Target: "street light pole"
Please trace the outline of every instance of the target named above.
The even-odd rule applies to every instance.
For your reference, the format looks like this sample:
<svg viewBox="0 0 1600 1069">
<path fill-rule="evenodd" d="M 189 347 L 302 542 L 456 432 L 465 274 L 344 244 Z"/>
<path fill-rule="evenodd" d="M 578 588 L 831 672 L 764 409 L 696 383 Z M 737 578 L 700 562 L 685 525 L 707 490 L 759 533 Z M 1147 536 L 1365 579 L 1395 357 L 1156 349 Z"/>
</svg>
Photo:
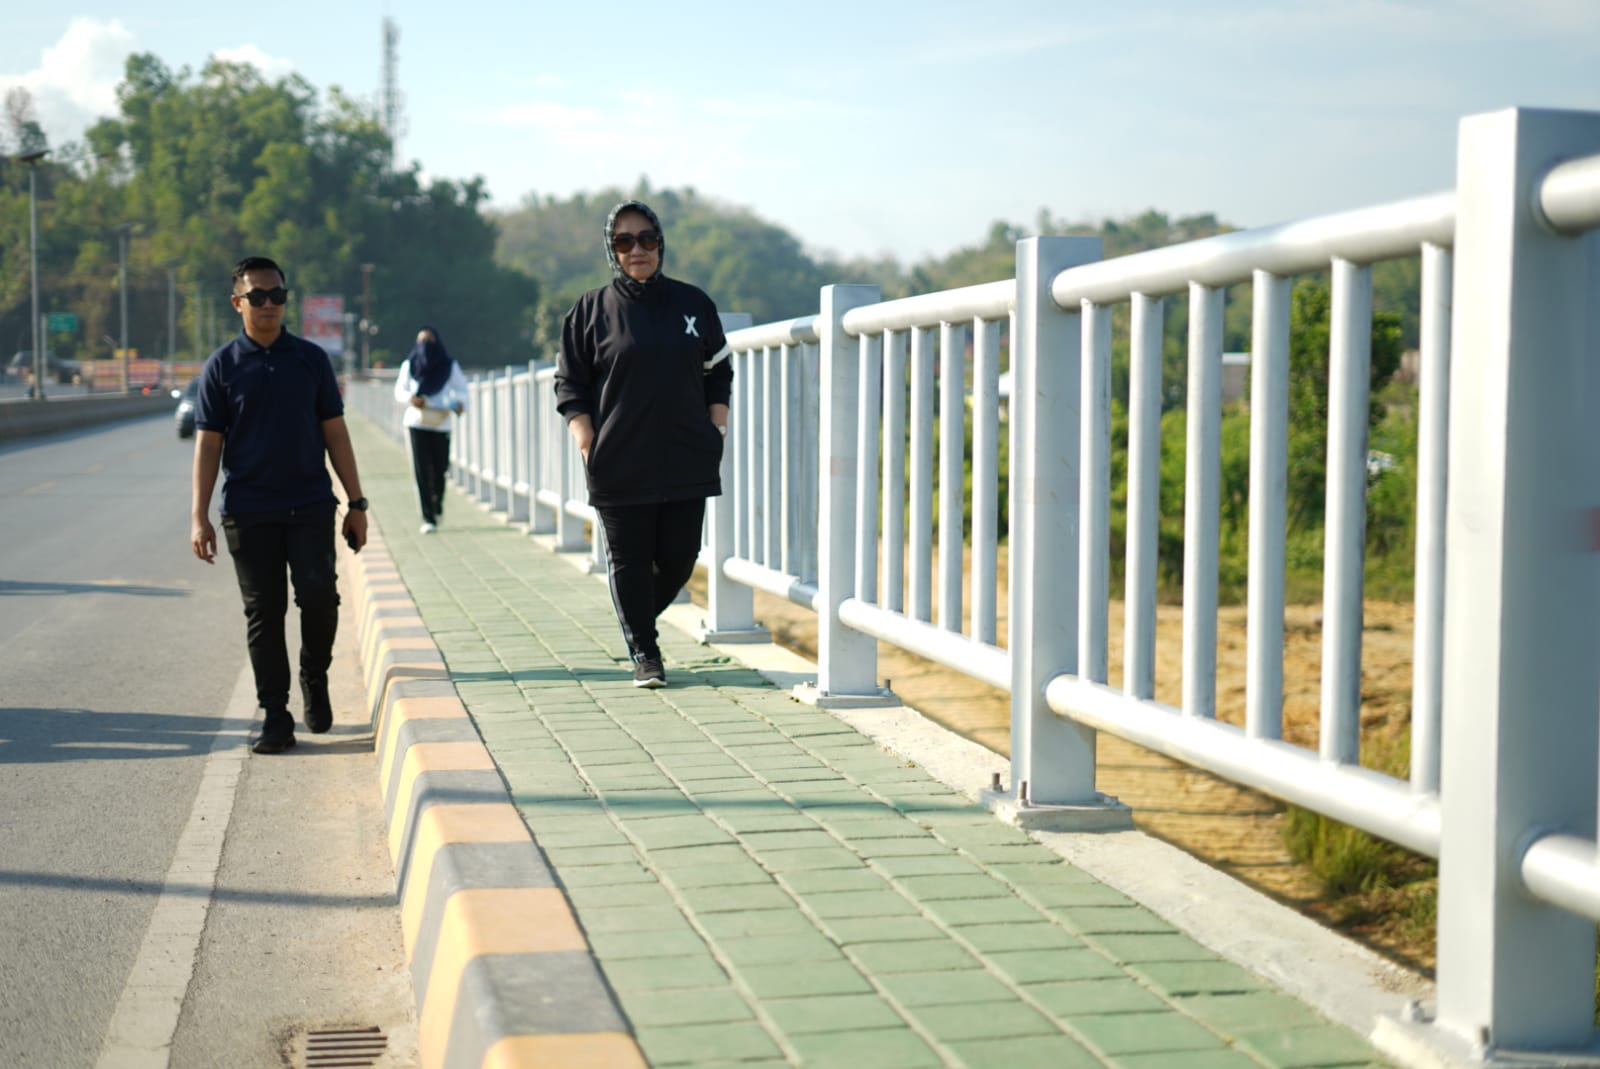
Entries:
<svg viewBox="0 0 1600 1069">
<path fill-rule="evenodd" d="M 41 401 L 45 399 L 44 386 L 45 361 L 41 344 L 40 325 L 38 267 L 37 258 L 38 236 L 35 184 L 37 164 L 50 151 L 46 149 L 19 156 L 19 161 L 29 164 L 30 247 L 32 348 L 34 364 L 34 396 Z"/>
<path fill-rule="evenodd" d="M 125 223 L 114 228 L 118 231 L 119 243 L 120 313 L 120 343 L 122 351 L 123 389 L 125 393 L 131 391 L 131 381 L 127 319 L 127 279 L 126 256 L 127 233 L 133 224 Z"/>
<path fill-rule="evenodd" d="M 363 263 L 361 267 L 363 280 L 362 315 L 361 329 L 362 328 L 361 372 L 364 376 L 370 369 L 369 348 L 369 341 L 371 333 L 370 287 L 371 275 L 375 265 L 371 263 Z"/>
</svg>

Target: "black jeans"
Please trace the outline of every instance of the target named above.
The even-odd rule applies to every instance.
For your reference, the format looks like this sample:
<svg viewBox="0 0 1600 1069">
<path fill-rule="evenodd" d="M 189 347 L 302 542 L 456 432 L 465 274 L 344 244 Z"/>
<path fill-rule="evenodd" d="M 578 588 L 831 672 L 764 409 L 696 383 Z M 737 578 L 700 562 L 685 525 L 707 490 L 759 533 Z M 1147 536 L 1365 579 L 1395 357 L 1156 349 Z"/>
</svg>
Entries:
<svg viewBox="0 0 1600 1069">
<path fill-rule="evenodd" d="M 444 489 L 449 463 L 450 436 L 449 432 L 435 431 L 412 427 L 409 431 L 412 459 L 422 516 L 425 522 L 437 523 L 442 515 Z"/>
<path fill-rule="evenodd" d="M 300 670 L 310 677 L 326 676 L 337 628 L 339 603 L 334 546 L 334 502 L 287 511 L 223 517 L 224 537 L 235 567 L 247 624 L 247 645 L 260 706 L 272 714 L 286 709 L 290 691 L 290 674 L 285 632 L 287 601 L 286 572 L 293 585 L 295 604 L 299 607 L 301 630 Z"/>
<path fill-rule="evenodd" d="M 705 499 L 692 500 L 633 506 L 597 507 L 609 556 L 609 586 L 625 640 L 632 658 L 660 657 L 655 619 L 675 598 L 692 574 L 701 547 Z"/>
</svg>

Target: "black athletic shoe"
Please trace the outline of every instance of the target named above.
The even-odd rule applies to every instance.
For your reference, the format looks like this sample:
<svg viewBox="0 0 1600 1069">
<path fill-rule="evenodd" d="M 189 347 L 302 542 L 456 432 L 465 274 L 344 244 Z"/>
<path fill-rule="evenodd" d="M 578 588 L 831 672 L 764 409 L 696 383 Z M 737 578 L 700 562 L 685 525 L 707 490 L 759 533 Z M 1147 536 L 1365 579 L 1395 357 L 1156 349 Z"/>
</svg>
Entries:
<svg viewBox="0 0 1600 1069">
<path fill-rule="evenodd" d="M 294 726 L 292 718 L 286 709 L 269 712 L 258 737 L 252 741 L 251 750 L 258 754 L 277 754 L 295 746 Z"/>
<path fill-rule="evenodd" d="M 657 657 L 642 657 L 635 662 L 633 677 L 633 686 L 643 688 L 661 688 L 667 686 L 667 679 L 661 659 Z"/>
<path fill-rule="evenodd" d="M 313 735 L 327 732 L 331 727 L 333 715 L 329 695 L 327 678 L 325 674 L 314 678 L 301 669 L 299 679 L 304 705 L 304 724 Z"/>
</svg>

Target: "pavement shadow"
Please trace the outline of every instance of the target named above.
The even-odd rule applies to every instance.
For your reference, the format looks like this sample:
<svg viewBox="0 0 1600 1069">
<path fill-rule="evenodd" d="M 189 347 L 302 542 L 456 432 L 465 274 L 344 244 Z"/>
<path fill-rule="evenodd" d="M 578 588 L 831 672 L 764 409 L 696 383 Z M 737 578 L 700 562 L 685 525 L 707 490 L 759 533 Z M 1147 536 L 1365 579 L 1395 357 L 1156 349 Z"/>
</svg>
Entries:
<svg viewBox="0 0 1600 1069">
<path fill-rule="evenodd" d="M 118 594 L 149 597 L 192 597 L 193 591 L 185 588 L 124 583 L 86 581 L 80 582 L 37 580 L 16 580 L 0 579 L 0 596 L 46 596 L 76 594 Z"/>
<path fill-rule="evenodd" d="M 191 756 L 211 751 L 219 730 L 244 731 L 252 722 L 240 719 L 121 711 L 98 711 L 74 708 L 0 707 L 0 766 L 72 761 L 142 759 Z"/>
</svg>

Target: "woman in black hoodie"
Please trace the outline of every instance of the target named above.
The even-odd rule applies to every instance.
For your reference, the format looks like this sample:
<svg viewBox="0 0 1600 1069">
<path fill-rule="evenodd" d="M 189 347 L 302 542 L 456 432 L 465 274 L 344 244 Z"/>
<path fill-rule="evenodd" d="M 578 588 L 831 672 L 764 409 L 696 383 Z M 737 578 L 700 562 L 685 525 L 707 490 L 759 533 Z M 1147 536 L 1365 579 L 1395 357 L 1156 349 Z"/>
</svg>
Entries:
<svg viewBox="0 0 1600 1069">
<path fill-rule="evenodd" d="M 605 249 L 614 279 L 581 297 L 565 317 L 555 387 L 557 403 L 586 465 L 590 502 L 598 514 L 609 557 L 609 582 L 619 621 L 633 662 L 635 687 L 666 686 L 655 621 L 691 576 L 700 546 L 706 497 L 721 494 L 719 474 L 732 380 L 729 352 L 714 303 L 700 289 L 661 274 L 666 245 L 658 217 L 640 201 L 626 201 L 614 207 L 605 224 Z"/>
</svg>

